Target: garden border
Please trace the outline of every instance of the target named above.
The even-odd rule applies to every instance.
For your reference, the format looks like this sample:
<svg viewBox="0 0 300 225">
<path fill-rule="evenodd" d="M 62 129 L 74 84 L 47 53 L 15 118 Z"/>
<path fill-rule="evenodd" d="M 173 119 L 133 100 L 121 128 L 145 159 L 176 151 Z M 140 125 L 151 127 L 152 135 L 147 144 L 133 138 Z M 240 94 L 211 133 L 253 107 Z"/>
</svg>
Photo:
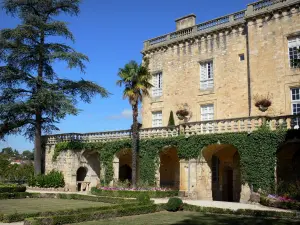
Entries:
<svg viewBox="0 0 300 225">
<path fill-rule="evenodd" d="M 154 205 L 152 204 L 150 205 L 138 206 L 134 206 L 126 208 L 121 208 L 111 209 L 100 211 L 83 213 L 74 215 L 63 215 L 48 217 L 43 217 L 29 218 L 25 219 L 24 225 L 51 225 L 73 223 L 83 222 L 103 219 L 117 217 L 137 215 L 144 214 L 148 214 L 156 212 L 163 211 L 166 209 L 166 204 L 158 204 Z M 241 209 L 235 210 L 219 208 L 209 207 L 205 207 L 183 204 L 183 210 L 194 212 L 199 212 L 212 214 L 227 215 L 247 216 L 256 217 L 278 218 L 285 219 L 300 219 L 300 215 L 296 212 L 287 212 L 269 211 L 246 209 Z"/>
<path fill-rule="evenodd" d="M 260 204 L 265 206 L 270 207 L 284 209 L 292 210 L 296 210 L 300 211 L 300 202 L 286 201 L 287 202 L 281 201 L 272 200 L 264 196 L 261 196 L 260 199 Z M 299 213 L 300 215 L 300 212 Z"/>
<path fill-rule="evenodd" d="M 150 198 L 162 198 L 169 197 L 178 196 L 179 192 L 180 191 L 141 191 L 137 190 L 132 191 L 128 190 L 115 190 L 117 191 L 111 190 L 104 190 L 98 189 L 95 187 L 94 186 L 91 190 L 91 194 L 99 196 L 104 196 L 121 197 L 132 198 L 136 198 L 141 194 L 145 194 L 149 195 Z"/>
<path fill-rule="evenodd" d="M 25 192 L 21 193 L 8 193 L 0 194 L 0 199 L 11 199 L 34 198 L 49 198 L 66 199 L 70 199 L 87 201 L 91 201 L 109 203 L 116 205 L 109 206 L 89 207 L 76 210 L 61 210 L 44 212 L 28 213 L 24 213 L 0 214 L 0 222 L 14 222 L 23 221 L 25 218 L 41 216 L 47 216 L 54 215 L 79 213 L 86 210 L 92 212 L 96 210 L 110 209 L 125 206 L 130 206 L 134 205 L 135 206 L 140 203 L 135 199 L 126 199 L 113 197 L 103 196 L 94 196 L 75 194 L 53 193 L 30 193 Z"/>
</svg>

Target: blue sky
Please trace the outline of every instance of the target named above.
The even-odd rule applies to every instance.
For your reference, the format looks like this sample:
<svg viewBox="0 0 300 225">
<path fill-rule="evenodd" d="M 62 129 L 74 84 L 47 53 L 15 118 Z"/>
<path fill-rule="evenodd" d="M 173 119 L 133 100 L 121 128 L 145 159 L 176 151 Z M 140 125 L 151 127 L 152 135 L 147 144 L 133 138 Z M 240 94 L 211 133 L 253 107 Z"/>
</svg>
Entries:
<svg viewBox="0 0 300 225">
<path fill-rule="evenodd" d="M 77 70 L 68 70 L 65 64 L 59 63 L 54 65 L 57 73 L 62 77 L 77 79 L 82 78 L 95 81 L 113 94 L 108 99 L 94 98 L 91 104 L 79 103 L 78 107 L 83 111 L 77 116 L 67 116 L 58 126 L 61 131 L 57 133 L 76 132 L 91 132 L 124 129 L 128 129 L 131 124 L 131 108 L 127 100 L 122 100 L 122 89 L 115 85 L 117 78 L 117 73 L 119 68 L 124 66 L 128 61 L 132 60 L 141 61 L 141 56 L 140 52 L 143 47 L 143 41 L 170 32 L 175 31 L 175 24 L 174 20 L 187 14 L 194 13 L 197 17 L 196 21 L 199 23 L 237 11 L 245 9 L 247 5 L 254 1 L 246 0 L 233 0 L 229 1 L 219 0 L 206 1 L 202 0 L 142 0 L 83 0 L 81 6 L 81 12 L 78 17 L 61 16 L 60 19 L 67 21 L 70 29 L 74 34 L 76 42 L 73 44 L 63 39 L 64 42 L 72 45 L 76 50 L 85 54 L 89 57 L 90 61 L 87 65 L 86 74 L 82 74 Z M 28 149 L 33 149 L 33 144 L 21 136 L 8 136 L 4 142 L 0 142 L 0 149 L 9 146 L 21 151 Z M 0 29 L 7 28 L 13 28 L 18 24 L 19 20 L 6 15 L 5 12 L 0 10 Z"/>
</svg>

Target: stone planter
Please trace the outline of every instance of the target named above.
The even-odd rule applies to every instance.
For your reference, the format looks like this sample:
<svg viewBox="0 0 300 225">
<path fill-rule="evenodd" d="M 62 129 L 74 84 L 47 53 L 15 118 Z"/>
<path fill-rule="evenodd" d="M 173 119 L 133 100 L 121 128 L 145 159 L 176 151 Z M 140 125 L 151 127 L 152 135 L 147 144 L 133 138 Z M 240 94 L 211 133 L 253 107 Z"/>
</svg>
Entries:
<svg viewBox="0 0 300 225">
<path fill-rule="evenodd" d="M 264 112 L 268 110 L 268 107 L 262 105 L 258 105 L 260 106 L 258 107 L 260 111 Z"/>
</svg>

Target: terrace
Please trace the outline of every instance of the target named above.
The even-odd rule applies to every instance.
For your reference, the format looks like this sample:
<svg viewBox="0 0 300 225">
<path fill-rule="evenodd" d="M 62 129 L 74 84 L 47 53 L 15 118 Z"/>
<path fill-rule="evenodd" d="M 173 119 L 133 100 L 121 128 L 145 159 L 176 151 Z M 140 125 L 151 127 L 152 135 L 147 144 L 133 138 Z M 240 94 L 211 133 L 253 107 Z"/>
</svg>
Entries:
<svg viewBox="0 0 300 225">
<path fill-rule="evenodd" d="M 217 133 L 253 132 L 264 124 L 272 130 L 283 129 L 298 129 L 298 124 L 299 116 L 287 116 L 269 117 L 262 116 L 258 117 L 251 117 L 227 119 L 219 120 L 184 123 L 176 126 L 168 127 L 161 127 L 140 129 L 139 135 L 141 139 L 154 138 L 175 137 L 181 135 L 188 137 L 194 135 Z M 44 136 L 46 144 L 55 144 L 61 142 L 66 142 L 77 141 L 85 143 L 98 142 L 103 142 L 127 139 L 131 138 L 131 130 L 121 130 L 119 131 L 98 132 L 88 133 L 71 133 L 52 135 Z"/>
<path fill-rule="evenodd" d="M 182 29 L 157 37 L 144 41 L 144 51 L 146 51 L 160 47 L 180 41 L 197 37 L 222 29 L 232 27 L 243 24 L 248 20 L 253 17 L 273 11 L 284 7 L 288 7 L 294 4 L 300 2 L 297 0 L 263 0 L 248 5 L 247 9 L 224 16 L 208 21 L 192 26 Z"/>
</svg>

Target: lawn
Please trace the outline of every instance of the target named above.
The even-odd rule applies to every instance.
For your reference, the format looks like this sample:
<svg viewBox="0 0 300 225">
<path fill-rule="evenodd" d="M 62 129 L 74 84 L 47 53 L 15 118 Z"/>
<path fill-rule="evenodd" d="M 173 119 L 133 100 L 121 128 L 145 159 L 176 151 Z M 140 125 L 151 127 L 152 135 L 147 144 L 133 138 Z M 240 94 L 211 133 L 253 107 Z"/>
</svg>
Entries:
<svg viewBox="0 0 300 225">
<path fill-rule="evenodd" d="M 111 219 L 109 219 L 98 221 L 79 223 L 76 225 L 121 225 L 125 224 L 138 225 L 146 225 L 169 224 L 182 224 L 180 225 L 187 224 L 213 225 L 252 225 L 256 224 L 263 225 L 299 225 L 300 221 L 296 221 L 275 219 L 268 219 L 248 217 L 244 217 L 230 216 L 206 214 L 195 212 L 174 212 L 176 213 L 168 212 L 159 212 L 161 213 L 156 213 L 144 215 L 133 216 Z"/>
<path fill-rule="evenodd" d="M 58 199 L 44 198 L 42 199 L 13 199 L 1 200 L 0 203 L 0 213 L 6 214 L 15 213 L 32 213 L 50 211 L 54 211 L 68 209 L 74 209 L 92 207 L 107 206 L 112 204 L 107 203 L 87 201 L 78 200 Z"/>
</svg>

